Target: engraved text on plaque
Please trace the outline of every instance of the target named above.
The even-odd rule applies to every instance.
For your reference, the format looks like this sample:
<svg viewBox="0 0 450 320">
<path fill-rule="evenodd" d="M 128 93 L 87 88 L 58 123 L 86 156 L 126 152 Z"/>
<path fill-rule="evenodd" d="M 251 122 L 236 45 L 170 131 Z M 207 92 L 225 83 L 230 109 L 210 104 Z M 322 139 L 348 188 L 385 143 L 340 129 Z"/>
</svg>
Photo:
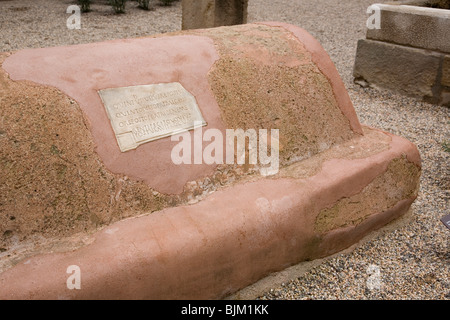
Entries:
<svg viewBox="0 0 450 320">
<path fill-rule="evenodd" d="M 134 149 L 144 143 L 194 129 L 194 123 L 202 126 L 207 125 L 198 107 L 195 97 L 191 94 L 178 82 L 148 85 L 144 85 L 100 90 L 99 93 L 105 107 L 117 140 L 120 150 L 124 152 Z"/>
</svg>

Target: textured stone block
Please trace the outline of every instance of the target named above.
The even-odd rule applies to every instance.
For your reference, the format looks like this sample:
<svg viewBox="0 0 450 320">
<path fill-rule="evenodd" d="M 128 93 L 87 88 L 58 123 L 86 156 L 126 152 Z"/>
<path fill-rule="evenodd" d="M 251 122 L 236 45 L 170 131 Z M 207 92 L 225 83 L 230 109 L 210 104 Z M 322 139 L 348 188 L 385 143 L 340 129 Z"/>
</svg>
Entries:
<svg viewBox="0 0 450 320">
<path fill-rule="evenodd" d="M 323 257 L 347 248 L 369 233 L 404 214 L 417 196 L 421 171 L 420 156 L 416 146 L 404 139 L 360 124 L 345 87 L 328 55 L 316 40 L 303 29 L 283 23 L 260 23 L 189 31 L 169 35 L 71 46 L 27 50 L 0 54 L 0 143 L 0 228 L 2 254 L 0 258 L 0 299 L 207 299 L 222 298 L 274 272 L 303 261 Z M 233 163 L 175 164 L 171 155 L 177 142 L 164 135 L 156 139 L 146 139 L 133 150 L 121 150 L 110 120 L 115 117 L 119 131 L 125 121 L 134 126 L 144 122 L 151 128 L 160 125 L 150 121 L 159 111 L 170 125 L 174 110 L 181 111 L 186 96 L 194 98 L 206 125 L 202 130 L 215 129 L 223 134 L 228 129 L 278 129 L 279 172 L 270 176 L 260 175 L 257 165 Z M 68 266 L 76 266 L 81 272 L 81 290 L 69 290 L 68 285 Z M 114 95 L 106 110 L 100 95 L 104 89 Z M 185 135 L 195 142 L 197 134 L 191 130 Z M 209 144 L 199 149 L 204 152 Z"/>
<path fill-rule="evenodd" d="M 403 94 L 414 96 L 431 100 L 435 99 L 434 87 L 438 78 L 442 55 L 432 51 L 371 40 L 365 40 L 361 39 L 358 43 L 353 74 L 355 78 L 355 81 L 364 80 L 372 85 L 387 89 L 391 89 Z"/>
</svg>

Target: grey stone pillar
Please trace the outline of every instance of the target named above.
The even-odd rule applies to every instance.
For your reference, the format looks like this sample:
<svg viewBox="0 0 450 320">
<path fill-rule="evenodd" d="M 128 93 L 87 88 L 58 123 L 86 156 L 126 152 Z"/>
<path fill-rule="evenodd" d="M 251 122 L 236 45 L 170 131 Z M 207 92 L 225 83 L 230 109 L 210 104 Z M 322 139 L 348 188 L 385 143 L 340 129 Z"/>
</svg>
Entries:
<svg viewBox="0 0 450 320">
<path fill-rule="evenodd" d="M 182 0 L 182 30 L 190 29 L 207 28 L 229 25 L 244 24 L 247 22 L 247 12 L 248 0 Z"/>
</svg>

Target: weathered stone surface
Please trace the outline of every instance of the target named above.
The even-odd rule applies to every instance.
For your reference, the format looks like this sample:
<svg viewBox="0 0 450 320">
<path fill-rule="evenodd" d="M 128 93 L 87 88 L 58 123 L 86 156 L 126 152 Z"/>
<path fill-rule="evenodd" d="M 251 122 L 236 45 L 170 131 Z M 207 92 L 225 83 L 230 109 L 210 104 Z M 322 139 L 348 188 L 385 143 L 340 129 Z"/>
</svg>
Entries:
<svg viewBox="0 0 450 320">
<path fill-rule="evenodd" d="M 414 96 L 437 102 L 436 97 L 434 92 L 439 73 L 442 55 L 432 51 L 402 46 L 378 41 L 362 39 L 358 41 L 357 51 L 354 68 L 354 76 L 356 81 L 364 80 L 372 85 L 393 90 L 406 95 Z"/>
<path fill-rule="evenodd" d="M 417 195 L 420 172 L 420 157 L 416 147 L 404 139 L 360 125 L 345 87 L 327 54 L 313 37 L 300 28 L 282 23 L 260 23 L 238 26 L 199 30 L 139 39 L 113 41 L 75 46 L 27 50 L 1 55 L 0 84 L 0 160 L 0 229 L 2 251 L 8 251 L 0 259 L 0 299 L 85 298 L 170 299 L 221 298 L 272 272 L 301 261 L 325 256 L 348 247 L 368 233 L 405 213 Z M 176 143 L 167 137 L 142 144 L 134 150 L 121 153 L 99 91 L 105 89 L 161 84 L 180 83 L 195 99 L 207 125 L 204 129 L 279 129 L 280 172 L 272 177 L 263 177 L 249 165 L 174 164 L 170 153 Z M 83 290 L 67 290 L 67 269 L 70 265 L 80 266 Z"/>
<path fill-rule="evenodd" d="M 441 84 L 444 86 L 450 87 L 450 55 L 445 55 L 443 60 L 442 73 L 442 77 Z"/>
<path fill-rule="evenodd" d="M 209 28 L 221 26 L 227 26 L 241 24 L 245 24 L 247 21 L 247 12 L 248 0 L 182 0 L 182 30 L 192 29 Z"/>
<path fill-rule="evenodd" d="M 147 143 L 125 153 L 120 150 L 107 112 L 98 92 L 103 89 L 178 82 L 194 97 L 209 128 L 230 128 L 279 129 L 281 167 L 319 153 L 363 133 L 345 88 L 329 58 L 313 38 L 293 27 L 278 28 L 267 25 L 248 25 L 195 31 L 167 37 L 114 41 L 95 44 L 20 51 L 12 55 L 2 54 L 1 84 L 2 146 L 0 153 L 2 161 L 1 210 L 9 214 L 0 216 L 3 233 L 13 235 L 2 239 L 1 248 L 9 249 L 15 239 L 25 240 L 33 234 L 65 237 L 84 231 L 91 231 L 120 219 L 190 202 L 210 192 L 252 173 L 252 168 L 210 165 L 175 165 L 171 160 L 171 150 L 177 144 L 168 137 Z M 152 64 L 141 65 L 145 59 L 152 59 Z M 148 46 L 156 48 L 149 54 Z"/>
<path fill-rule="evenodd" d="M 354 71 L 355 82 L 364 85 L 368 85 L 393 90 L 406 95 L 413 96 L 432 103 L 445 105 L 449 104 L 449 79 L 448 55 L 450 51 L 450 14 L 449 10 L 422 7 L 431 2 L 425 1 L 402 1 L 385 4 L 375 4 L 380 10 L 381 23 L 379 28 L 368 28 L 365 40 L 359 40 L 355 62 Z"/>
<path fill-rule="evenodd" d="M 333 74 L 338 75 L 334 66 L 314 62 L 315 57 L 289 30 L 262 25 L 243 25 L 230 28 L 219 28 L 212 32 L 207 29 L 167 37 L 149 38 L 99 43 L 93 51 L 90 45 L 84 45 L 19 51 L 7 59 L 3 65 L 13 80 L 28 80 L 55 87 L 68 94 L 79 103 L 89 122 L 95 144 L 96 150 L 106 167 L 113 172 L 145 181 L 149 186 L 162 193 L 180 194 L 187 182 L 213 174 L 217 166 L 199 165 L 176 165 L 171 162 L 170 153 L 176 143 L 167 138 L 143 145 L 134 151 L 122 153 L 118 146 L 103 104 L 97 91 L 102 89 L 126 87 L 134 85 L 179 82 L 195 97 L 208 128 L 223 129 L 227 128 L 280 129 L 280 153 L 282 166 L 293 160 L 310 156 L 361 133 L 360 126 L 349 97 L 340 79 L 328 80 Z M 141 61 L 151 58 L 152 64 L 143 65 Z M 155 46 L 150 55 L 148 46 Z"/>
<path fill-rule="evenodd" d="M 405 5 L 398 5 L 376 4 L 381 10 L 381 29 L 367 29 L 366 39 L 376 40 L 405 45 L 420 48 L 450 53 L 450 11 L 446 10 Z"/>
<path fill-rule="evenodd" d="M 321 210 L 315 221 L 315 229 L 320 232 L 325 232 L 345 227 L 349 225 L 357 225 L 366 219 L 375 212 L 383 212 L 394 206 L 401 200 L 413 197 L 418 193 L 418 186 L 417 180 L 420 174 L 420 170 L 417 165 L 405 159 L 395 159 L 390 163 L 386 172 L 376 178 L 358 194 L 341 199 L 332 207 Z M 377 192 L 379 189 L 388 191 L 384 193 Z M 348 212 L 344 216 L 342 212 Z"/>
<path fill-rule="evenodd" d="M 215 26 L 225 26 L 241 24 L 245 24 L 247 21 L 247 14 L 248 0 L 215 0 Z"/>
</svg>

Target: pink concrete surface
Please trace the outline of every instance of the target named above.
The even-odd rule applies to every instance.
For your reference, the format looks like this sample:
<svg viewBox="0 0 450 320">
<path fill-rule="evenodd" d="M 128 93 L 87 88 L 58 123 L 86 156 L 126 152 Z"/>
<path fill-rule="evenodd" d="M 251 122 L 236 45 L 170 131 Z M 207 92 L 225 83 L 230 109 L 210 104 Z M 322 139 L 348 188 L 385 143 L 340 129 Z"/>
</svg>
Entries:
<svg viewBox="0 0 450 320">
<path fill-rule="evenodd" d="M 391 135 L 390 149 L 359 159 L 332 159 L 325 161 L 317 173 L 305 179 L 285 178 L 262 178 L 252 182 L 240 183 L 217 191 L 198 203 L 166 209 L 147 215 L 117 222 L 92 235 L 90 244 L 70 252 L 41 254 L 22 261 L 15 266 L 0 274 L 0 299 L 213 299 L 222 298 L 270 274 L 302 261 L 326 256 L 350 246 L 371 231 L 382 226 L 406 212 L 415 198 L 404 199 L 386 211 L 373 214 L 361 223 L 320 234 L 315 231 L 314 224 L 321 210 L 332 207 L 341 199 L 358 194 L 376 178 L 385 172 L 391 160 L 404 157 L 420 166 L 420 157 L 416 147 L 405 139 Z M 188 35 L 111 41 L 77 46 L 24 50 L 13 54 L 4 61 L 3 67 L 13 80 L 29 80 L 39 84 L 56 87 L 77 101 L 86 116 L 99 156 L 110 171 L 147 182 L 149 186 L 163 193 L 179 193 L 187 182 L 212 173 L 215 166 L 202 165 L 176 166 L 170 160 L 170 152 L 176 143 L 165 138 L 126 153 L 120 153 L 108 119 L 97 90 L 109 88 L 178 81 L 195 96 L 209 127 L 223 130 L 224 126 L 217 103 L 209 87 L 207 74 L 218 57 L 213 41 L 206 37 Z M 301 28 L 274 22 L 265 24 L 286 28 L 302 42 L 321 71 L 330 81 L 341 111 L 347 118 L 353 131 L 362 134 L 362 129 L 342 81 L 327 54 L 316 40 Z M 73 264 L 81 268 L 81 290 L 69 290 L 66 285 L 68 277 L 67 268 Z"/>
<path fill-rule="evenodd" d="M 36 83 L 55 87 L 76 100 L 85 114 L 96 145 L 96 150 L 106 167 L 114 173 L 123 174 L 138 180 L 143 180 L 151 187 L 163 193 L 176 194 L 182 192 L 185 183 L 213 173 L 215 165 L 175 165 L 170 160 L 170 152 L 178 142 L 171 142 L 169 137 L 148 143 L 125 153 L 120 152 L 106 112 L 97 91 L 102 89 L 159 83 L 180 82 L 189 92 L 195 96 L 205 120 L 209 124 L 204 129 L 211 128 L 224 129 L 218 105 L 209 87 L 207 73 L 218 58 L 212 39 L 204 37 L 184 35 L 180 36 L 118 40 L 72 46 L 22 50 L 13 54 L 4 61 L 3 66 L 13 80 L 28 80 Z"/>
<path fill-rule="evenodd" d="M 28 80 L 40 84 L 55 87 L 76 100 L 85 115 L 95 143 L 97 152 L 105 165 L 111 172 L 126 175 L 135 180 L 142 180 L 159 192 L 169 194 L 180 194 L 186 183 L 209 175 L 214 172 L 216 165 L 174 165 L 170 159 L 170 152 L 177 143 L 170 141 L 170 137 L 154 141 L 122 154 L 119 149 L 105 110 L 97 91 L 102 89 L 159 83 L 180 82 L 197 100 L 200 109 L 208 125 L 203 129 L 214 128 L 224 131 L 225 125 L 221 118 L 219 107 L 208 83 L 208 72 L 219 57 L 212 40 L 207 37 L 188 35 L 174 35 L 166 37 L 127 39 L 72 46 L 22 50 L 13 54 L 4 61 L 3 66 L 13 80 Z M 362 134 L 362 130 L 350 99 L 336 69 L 321 45 L 302 28 L 286 24 L 273 22 L 265 24 L 282 27 L 293 33 L 312 55 L 312 60 L 330 81 L 339 107 L 347 118 L 353 131 Z"/>
<path fill-rule="evenodd" d="M 420 157 L 416 147 L 405 139 L 390 135 L 392 139 L 389 149 L 369 157 L 354 160 L 332 159 L 325 162 L 318 173 L 306 179 L 281 178 L 277 179 L 263 179 L 220 190 L 198 204 L 167 209 L 149 215 L 118 222 L 94 234 L 94 242 L 73 252 L 40 255 L 23 261 L 0 275 L 0 299 L 214 299 L 221 298 L 256 281 L 272 272 L 277 271 L 304 260 L 326 256 L 343 249 L 356 242 L 369 232 L 384 225 L 407 211 L 414 198 L 401 200 L 393 208 L 372 215 L 358 225 L 334 230 L 324 234 L 314 233 L 314 222 L 321 209 L 332 206 L 340 199 L 357 194 L 367 185 L 386 170 L 392 160 L 405 156 L 410 161 L 420 165 Z M 78 265 L 81 270 L 81 290 L 69 290 L 65 284 L 69 276 L 66 272 L 69 265 Z"/>
</svg>

